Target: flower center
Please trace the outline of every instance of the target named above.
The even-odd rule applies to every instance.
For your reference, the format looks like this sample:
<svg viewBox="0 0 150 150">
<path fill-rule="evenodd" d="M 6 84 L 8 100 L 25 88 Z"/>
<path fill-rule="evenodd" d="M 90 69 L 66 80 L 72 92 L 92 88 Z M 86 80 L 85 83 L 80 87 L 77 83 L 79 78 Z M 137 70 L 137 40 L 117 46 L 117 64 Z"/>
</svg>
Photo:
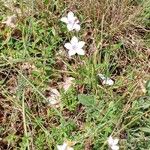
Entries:
<svg viewBox="0 0 150 150">
<path fill-rule="evenodd" d="M 69 21 L 68 20 L 69 24 L 74 24 L 74 21 L 70 20 Z"/>
<path fill-rule="evenodd" d="M 72 47 L 74 51 L 75 50 L 77 49 L 77 45 L 73 45 Z"/>
</svg>

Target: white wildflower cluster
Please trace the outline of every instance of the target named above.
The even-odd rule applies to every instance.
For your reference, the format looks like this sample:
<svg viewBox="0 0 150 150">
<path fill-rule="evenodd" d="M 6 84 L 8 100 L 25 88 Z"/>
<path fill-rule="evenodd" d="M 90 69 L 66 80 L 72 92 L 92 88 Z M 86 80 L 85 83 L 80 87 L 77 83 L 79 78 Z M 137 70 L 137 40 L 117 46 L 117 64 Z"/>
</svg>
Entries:
<svg viewBox="0 0 150 150">
<path fill-rule="evenodd" d="M 85 44 L 85 42 L 81 41 L 79 41 L 77 37 L 73 36 L 70 42 L 71 43 L 67 43 L 63 46 L 67 49 L 68 49 L 68 53 L 69 57 L 70 57 L 76 54 L 80 55 L 84 55 L 85 53 L 83 49 L 82 49 Z M 67 28 L 69 32 L 70 31 L 76 30 L 78 32 L 80 29 L 80 23 L 78 19 L 74 14 L 74 13 L 70 11 L 67 15 L 67 17 L 63 17 L 62 16 L 61 21 L 67 24 Z"/>
<path fill-rule="evenodd" d="M 76 54 L 81 55 L 85 55 L 85 51 L 83 49 L 84 44 L 85 46 L 85 42 L 83 41 L 79 41 L 77 37 L 75 36 L 73 36 L 70 42 L 64 44 L 64 46 L 68 51 L 68 53 L 69 57 L 70 57 Z M 72 31 L 74 30 L 78 32 L 80 29 L 80 23 L 78 19 L 74 14 L 73 12 L 69 12 L 66 17 L 62 17 L 61 20 L 62 22 L 66 23 L 68 31 Z M 119 146 L 118 145 L 119 139 L 115 138 L 114 140 L 111 135 L 107 140 L 109 148 L 112 150 L 119 150 Z M 102 74 L 98 74 L 99 77 L 102 83 L 102 85 L 106 85 L 111 86 L 115 83 L 114 82 L 111 78 L 109 78 Z M 57 145 L 57 149 L 60 150 L 73 150 L 75 149 L 71 146 L 74 146 L 74 144 L 70 144 L 70 142 L 65 142 L 61 145 Z M 63 85 L 64 89 L 67 90 L 70 86 L 72 84 L 72 80 L 75 78 L 69 77 Z"/>
<path fill-rule="evenodd" d="M 76 54 L 81 55 L 85 55 L 85 51 L 83 49 L 84 44 L 85 46 L 85 42 L 83 41 L 79 41 L 77 37 L 73 36 L 70 42 L 66 43 L 65 43 L 64 47 L 68 50 L 68 53 L 69 57 L 70 57 Z M 62 17 L 61 20 L 62 22 L 66 23 L 68 31 L 72 31 L 74 30 L 78 32 L 81 28 L 80 26 L 80 22 L 76 16 L 75 16 L 73 12 L 70 11 L 67 15 L 66 17 Z M 102 82 L 102 85 L 106 85 L 111 86 L 114 84 L 114 81 L 111 79 L 102 74 L 98 74 L 98 75 Z"/>
</svg>

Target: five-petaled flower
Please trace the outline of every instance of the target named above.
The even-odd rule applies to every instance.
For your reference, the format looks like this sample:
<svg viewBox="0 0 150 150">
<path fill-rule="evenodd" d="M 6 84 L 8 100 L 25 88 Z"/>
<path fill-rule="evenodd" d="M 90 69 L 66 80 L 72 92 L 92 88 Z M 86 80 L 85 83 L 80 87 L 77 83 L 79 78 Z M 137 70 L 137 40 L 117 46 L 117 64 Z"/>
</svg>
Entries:
<svg viewBox="0 0 150 150">
<path fill-rule="evenodd" d="M 63 145 L 57 145 L 57 149 L 60 150 L 74 150 L 72 147 L 71 148 L 67 142 L 64 142 Z"/>
<path fill-rule="evenodd" d="M 83 49 L 82 48 L 85 44 L 85 42 L 83 41 L 78 41 L 78 38 L 74 36 L 71 40 L 70 43 L 67 43 L 63 46 L 70 51 L 68 51 L 69 56 L 75 55 L 76 54 L 80 55 L 84 55 L 85 53 Z"/>
<path fill-rule="evenodd" d="M 74 17 L 74 13 L 70 11 L 67 15 L 67 17 L 63 17 L 62 16 L 61 21 L 67 24 L 67 27 L 69 31 L 71 31 L 75 29 L 77 31 L 81 30 L 80 29 L 80 26 L 78 18 L 75 16 Z"/>
<path fill-rule="evenodd" d="M 111 137 L 113 136 L 110 136 L 107 141 L 108 141 L 108 143 L 109 147 L 113 150 L 119 150 L 119 146 L 117 145 L 119 141 L 120 140 L 116 138 L 114 139 Z"/>
</svg>

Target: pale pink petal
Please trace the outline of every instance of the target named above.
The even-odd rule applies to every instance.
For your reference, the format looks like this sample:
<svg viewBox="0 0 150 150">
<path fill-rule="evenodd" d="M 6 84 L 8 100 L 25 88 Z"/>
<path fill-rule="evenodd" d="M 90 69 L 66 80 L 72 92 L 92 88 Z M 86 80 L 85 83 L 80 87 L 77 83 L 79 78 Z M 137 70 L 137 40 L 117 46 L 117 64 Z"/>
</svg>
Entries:
<svg viewBox="0 0 150 150">
<path fill-rule="evenodd" d="M 67 77 L 66 76 L 65 81 L 63 84 L 63 88 L 65 92 L 73 85 L 74 78 L 72 77 Z"/>
<path fill-rule="evenodd" d="M 85 53 L 83 49 L 77 49 L 76 52 L 78 55 L 85 55 Z"/>
<path fill-rule="evenodd" d="M 2 23 L 7 25 L 8 27 L 15 28 L 16 27 L 17 17 L 16 15 L 11 15 L 13 16 L 8 16 L 5 22 L 4 20 Z"/>
<path fill-rule="evenodd" d="M 85 45 L 85 42 L 84 41 L 81 41 L 78 43 L 78 47 L 81 48 Z"/>
<path fill-rule="evenodd" d="M 68 20 L 73 21 L 75 21 L 74 13 L 71 11 L 68 13 Z"/>
<path fill-rule="evenodd" d="M 73 24 L 69 24 L 71 23 L 67 24 L 67 27 L 68 31 L 72 31 L 74 28 L 73 29 Z"/>
<path fill-rule="evenodd" d="M 78 32 L 80 29 L 80 25 L 76 23 L 74 25 L 74 29 Z"/>
<path fill-rule="evenodd" d="M 76 51 L 72 50 L 70 50 L 68 51 L 69 57 L 75 55 L 76 53 Z"/>
<path fill-rule="evenodd" d="M 67 17 L 62 17 L 61 20 L 62 22 L 67 23 L 68 23 L 68 21 Z"/>
<path fill-rule="evenodd" d="M 74 36 L 71 40 L 71 44 L 74 45 L 78 44 L 78 38 Z"/>
<path fill-rule="evenodd" d="M 72 50 L 72 45 L 69 43 L 65 43 L 64 47 L 69 50 Z"/>
</svg>

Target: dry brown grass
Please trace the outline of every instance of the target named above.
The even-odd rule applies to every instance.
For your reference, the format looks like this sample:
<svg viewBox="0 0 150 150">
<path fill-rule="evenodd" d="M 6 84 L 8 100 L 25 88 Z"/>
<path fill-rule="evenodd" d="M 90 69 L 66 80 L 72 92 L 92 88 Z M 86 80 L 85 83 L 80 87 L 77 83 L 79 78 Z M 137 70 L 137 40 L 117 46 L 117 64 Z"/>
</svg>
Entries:
<svg viewBox="0 0 150 150">
<path fill-rule="evenodd" d="M 89 22 L 94 36 L 95 37 L 101 34 L 102 30 L 102 25 L 103 27 L 103 37 L 105 42 L 108 43 L 112 42 L 119 41 L 123 42 L 128 48 L 131 48 L 135 50 L 142 50 L 147 53 L 149 48 L 144 44 L 143 37 L 150 31 L 144 26 L 142 22 L 137 22 L 137 20 L 138 16 L 142 13 L 149 4 L 149 1 L 147 0 L 142 3 L 138 4 L 138 2 L 137 1 L 125 0 L 119 0 L 121 1 L 115 0 L 77 0 L 69 1 L 71 0 L 62 1 L 62 3 L 66 5 L 68 9 L 68 10 L 72 10 L 81 14 L 86 17 L 85 18 L 85 23 Z M 105 45 L 104 42 L 103 45 Z"/>
</svg>

